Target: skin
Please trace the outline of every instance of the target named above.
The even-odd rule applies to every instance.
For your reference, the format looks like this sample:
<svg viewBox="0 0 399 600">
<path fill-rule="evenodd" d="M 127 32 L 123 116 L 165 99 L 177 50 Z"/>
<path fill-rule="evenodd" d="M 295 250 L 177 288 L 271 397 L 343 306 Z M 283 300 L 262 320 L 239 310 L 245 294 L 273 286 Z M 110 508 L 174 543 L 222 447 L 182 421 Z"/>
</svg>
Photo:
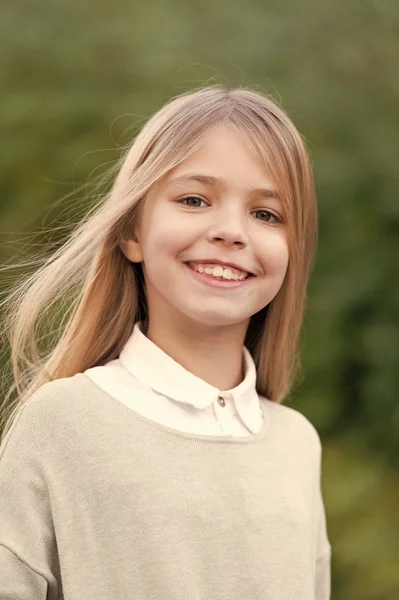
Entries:
<svg viewBox="0 0 399 600">
<path fill-rule="evenodd" d="M 126 240 L 121 247 L 126 257 L 133 262 L 142 262 L 146 286 L 149 316 L 148 338 L 189 371 L 220 390 L 228 390 L 238 385 L 243 380 L 242 350 L 250 317 L 269 304 L 279 291 L 286 273 L 289 259 L 287 229 L 282 204 L 278 198 L 255 195 L 251 190 L 255 188 L 277 189 L 257 156 L 250 150 L 239 132 L 229 126 L 224 125 L 208 137 L 200 149 L 172 170 L 151 189 L 145 200 L 136 239 Z M 202 259 L 216 259 L 237 264 L 257 275 L 245 287 L 233 289 L 214 288 L 196 281 L 183 263 Z M 192 174 L 211 175 L 223 181 L 223 185 L 189 181 L 172 183 L 172 179 Z M 189 200 L 178 202 L 189 195 Z"/>
</svg>

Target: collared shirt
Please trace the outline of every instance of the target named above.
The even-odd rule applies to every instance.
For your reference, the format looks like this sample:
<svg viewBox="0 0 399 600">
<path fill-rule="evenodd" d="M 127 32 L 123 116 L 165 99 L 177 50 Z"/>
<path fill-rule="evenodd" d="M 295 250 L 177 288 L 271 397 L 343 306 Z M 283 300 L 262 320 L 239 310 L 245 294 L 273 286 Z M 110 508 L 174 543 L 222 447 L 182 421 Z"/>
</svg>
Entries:
<svg viewBox="0 0 399 600">
<path fill-rule="evenodd" d="M 141 330 L 141 322 L 136 322 L 132 333 L 117 359 L 112 360 L 104 365 L 87 369 L 84 373 L 106 392 L 122 403 L 146 417 L 163 424 L 183 431 L 208 435 L 229 435 L 248 436 L 259 432 L 263 422 L 263 414 L 256 388 L 256 368 L 251 355 L 247 348 L 243 346 L 244 372 L 244 380 L 237 386 L 229 390 L 221 391 L 187 370 L 150 340 Z"/>
</svg>

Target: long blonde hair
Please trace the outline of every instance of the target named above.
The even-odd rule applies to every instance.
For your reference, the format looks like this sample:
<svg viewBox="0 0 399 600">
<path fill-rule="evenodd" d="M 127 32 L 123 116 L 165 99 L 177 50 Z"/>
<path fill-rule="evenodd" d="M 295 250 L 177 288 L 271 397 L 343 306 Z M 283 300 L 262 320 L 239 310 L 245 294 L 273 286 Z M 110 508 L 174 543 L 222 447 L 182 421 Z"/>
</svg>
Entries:
<svg viewBox="0 0 399 600">
<path fill-rule="evenodd" d="M 3 429 L 4 438 L 22 404 L 41 386 L 48 381 L 68 377 L 116 358 L 132 332 L 135 322 L 147 318 L 145 294 L 141 266 L 130 262 L 121 251 L 120 242 L 129 238 L 138 222 L 141 206 L 151 186 L 200 147 L 206 136 L 223 123 L 229 123 L 239 129 L 264 162 L 281 196 L 289 228 L 289 265 L 282 287 L 271 303 L 251 318 L 245 342 L 257 366 L 257 392 L 272 401 L 280 403 L 290 390 L 298 365 L 297 348 L 309 275 L 317 238 L 317 210 L 312 170 L 305 142 L 284 111 L 264 93 L 246 88 L 233 89 L 218 84 L 182 94 L 172 99 L 147 121 L 122 159 L 120 168 L 111 190 L 96 207 L 88 212 L 63 245 L 41 264 L 34 273 L 17 284 L 3 303 L 3 330 L 10 344 L 13 381 L 1 411 L 4 419 L 7 408 L 11 413 Z M 39 334 L 42 330 L 52 340 L 43 352 L 38 349 Z M 62 315 L 60 326 L 51 328 L 51 314 Z M 6 403 L 14 392 L 18 395 L 13 403 Z"/>
</svg>

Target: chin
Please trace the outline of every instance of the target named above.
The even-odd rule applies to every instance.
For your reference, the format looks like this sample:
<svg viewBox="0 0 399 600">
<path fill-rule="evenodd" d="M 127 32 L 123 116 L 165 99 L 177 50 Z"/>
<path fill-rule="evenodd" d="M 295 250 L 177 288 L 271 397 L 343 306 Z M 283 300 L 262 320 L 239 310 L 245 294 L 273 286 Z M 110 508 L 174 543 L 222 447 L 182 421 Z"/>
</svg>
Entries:
<svg viewBox="0 0 399 600">
<path fill-rule="evenodd" d="M 205 311 L 199 314 L 200 313 L 190 315 L 190 319 L 197 323 L 201 324 L 206 327 L 212 327 L 216 328 L 220 327 L 237 326 L 244 323 L 249 323 L 250 317 L 247 315 L 227 314 L 226 311 L 214 310 L 216 311 Z"/>
</svg>

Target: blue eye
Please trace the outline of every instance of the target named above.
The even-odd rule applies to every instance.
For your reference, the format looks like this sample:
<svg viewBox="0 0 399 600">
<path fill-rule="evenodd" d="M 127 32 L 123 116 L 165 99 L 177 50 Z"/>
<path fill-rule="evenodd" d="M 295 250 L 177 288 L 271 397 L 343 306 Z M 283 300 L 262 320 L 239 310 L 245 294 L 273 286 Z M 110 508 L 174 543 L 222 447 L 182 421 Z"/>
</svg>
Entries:
<svg viewBox="0 0 399 600">
<path fill-rule="evenodd" d="M 191 196 L 187 196 L 178 200 L 177 199 L 177 203 L 183 204 L 188 207 L 195 208 L 200 208 L 202 201 L 206 206 L 206 202 L 201 198 L 193 195 Z M 282 219 L 271 211 L 265 209 L 261 209 L 253 212 L 256 214 L 261 213 L 266 217 L 258 219 L 267 223 L 282 223 Z M 197 201 L 197 204 L 187 203 L 192 200 Z"/>
<path fill-rule="evenodd" d="M 264 219 L 262 218 L 259 220 L 263 220 L 266 222 L 278 223 L 281 222 L 281 219 L 276 215 L 270 211 L 264 209 L 262 210 L 255 211 L 255 214 L 259 213 L 263 213 L 268 218 Z"/>
<path fill-rule="evenodd" d="M 178 204 L 179 203 L 183 204 L 185 201 L 190 200 L 192 199 L 197 200 L 200 202 L 204 202 L 204 200 L 198 197 L 194 196 L 188 196 L 178 200 Z M 199 207 L 198 205 L 194 206 L 191 204 L 186 204 L 186 206 L 192 207 L 196 208 Z"/>
</svg>

